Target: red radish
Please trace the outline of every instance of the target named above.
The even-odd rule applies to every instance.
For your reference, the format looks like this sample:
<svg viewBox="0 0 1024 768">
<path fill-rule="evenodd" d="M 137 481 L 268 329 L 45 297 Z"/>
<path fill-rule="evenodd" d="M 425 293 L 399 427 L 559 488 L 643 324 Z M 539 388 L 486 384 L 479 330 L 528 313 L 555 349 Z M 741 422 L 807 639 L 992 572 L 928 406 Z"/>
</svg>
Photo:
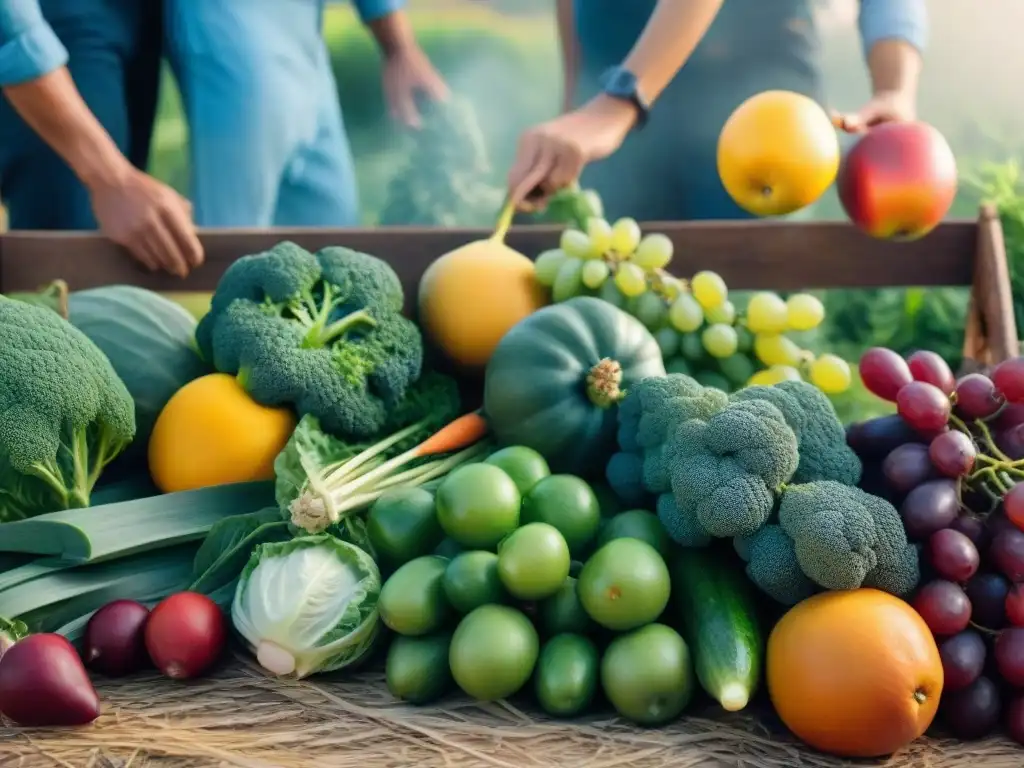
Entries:
<svg viewBox="0 0 1024 768">
<path fill-rule="evenodd" d="M 88 667 L 110 677 L 118 677 L 134 673 L 147 666 L 149 659 L 145 643 L 145 627 L 149 614 L 149 609 L 140 603 L 130 600 L 116 600 L 99 609 L 90 619 L 85 629 L 83 658 Z"/>
<path fill-rule="evenodd" d="M 193 592 L 181 592 L 166 598 L 151 611 L 145 630 L 145 644 L 151 659 L 161 673 L 171 678 L 186 679 L 197 677 L 208 669 L 220 656 L 226 644 L 227 634 L 226 620 L 218 606 L 206 596 Z"/>
<path fill-rule="evenodd" d="M 0 662 L 0 712 L 19 725 L 28 727 L 69 726 L 83 725 L 92 722 L 102 713 L 100 700 L 75 649 L 63 636 L 55 634 L 34 634 L 22 639 L 6 652 Z"/>
</svg>

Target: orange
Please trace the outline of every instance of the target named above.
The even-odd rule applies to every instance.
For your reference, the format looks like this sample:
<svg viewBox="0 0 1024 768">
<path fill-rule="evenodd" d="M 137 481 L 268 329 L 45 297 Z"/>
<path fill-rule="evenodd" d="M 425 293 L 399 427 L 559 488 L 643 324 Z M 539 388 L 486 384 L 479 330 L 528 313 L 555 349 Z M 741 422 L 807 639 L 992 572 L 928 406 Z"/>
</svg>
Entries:
<svg viewBox="0 0 1024 768">
<path fill-rule="evenodd" d="M 925 622 L 909 604 L 887 593 L 872 589 L 820 593 L 792 608 L 773 629 L 767 646 L 767 684 L 772 703 L 783 722 L 797 737 L 818 750 L 842 757 L 879 757 L 892 754 L 924 734 L 936 713 L 943 685 L 943 670 L 938 648 Z"/>
<path fill-rule="evenodd" d="M 730 116 L 720 134 L 717 153 L 718 172 L 725 189 L 741 208 L 757 216 L 777 216 L 792 213 L 816 202 L 835 180 L 840 164 L 840 147 L 837 132 L 825 110 L 809 97 L 789 91 L 766 91 L 747 99 Z"/>
<path fill-rule="evenodd" d="M 149 470 L 155 486 L 166 493 L 237 482 L 273 479 L 275 458 L 285 446 L 296 424 L 296 418 L 290 409 L 264 406 L 254 401 L 233 376 L 217 373 L 196 378 L 175 393 L 158 416 L 148 444 Z"/>
</svg>

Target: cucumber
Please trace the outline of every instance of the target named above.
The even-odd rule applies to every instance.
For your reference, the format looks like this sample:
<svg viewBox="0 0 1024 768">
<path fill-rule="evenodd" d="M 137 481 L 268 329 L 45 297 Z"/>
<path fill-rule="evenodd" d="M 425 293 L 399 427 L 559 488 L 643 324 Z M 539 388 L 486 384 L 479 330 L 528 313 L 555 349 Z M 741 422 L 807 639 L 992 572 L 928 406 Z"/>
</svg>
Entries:
<svg viewBox="0 0 1024 768">
<path fill-rule="evenodd" d="M 702 688 L 728 712 L 743 710 L 756 691 L 764 664 L 765 638 L 757 617 L 753 588 L 737 563 L 721 554 L 702 549 L 682 549 L 674 558 L 672 570 L 672 593 L 682 621 L 683 634 L 690 647 L 698 680 Z"/>
</svg>

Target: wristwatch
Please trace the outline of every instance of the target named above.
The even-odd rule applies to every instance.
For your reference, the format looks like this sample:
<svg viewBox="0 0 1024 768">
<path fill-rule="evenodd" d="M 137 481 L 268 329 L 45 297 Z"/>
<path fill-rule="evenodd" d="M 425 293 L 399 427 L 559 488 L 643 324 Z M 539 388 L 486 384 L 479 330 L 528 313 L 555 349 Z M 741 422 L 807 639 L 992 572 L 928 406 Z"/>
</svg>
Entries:
<svg viewBox="0 0 1024 768">
<path fill-rule="evenodd" d="M 636 110 L 637 114 L 636 129 L 642 128 L 646 124 L 649 114 L 650 106 L 648 102 L 639 91 L 637 77 L 623 66 L 615 66 L 605 71 L 601 77 L 600 82 L 602 92 L 607 96 L 629 102 Z"/>
</svg>

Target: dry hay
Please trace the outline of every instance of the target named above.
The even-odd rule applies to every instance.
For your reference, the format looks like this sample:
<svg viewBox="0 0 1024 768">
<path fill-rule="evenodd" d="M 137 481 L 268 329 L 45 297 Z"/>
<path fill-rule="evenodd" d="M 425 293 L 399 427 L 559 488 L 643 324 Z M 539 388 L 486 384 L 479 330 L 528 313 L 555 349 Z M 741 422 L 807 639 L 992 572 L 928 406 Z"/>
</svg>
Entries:
<svg viewBox="0 0 1024 768">
<path fill-rule="evenodd" d="M 105 715 L 94 725 L 76 730 L 23 730 L 0 726 L 0 764 L 1 768 L 56 766 L 67 768 L 206 768 L 213 765 L 251 768 L 579 768 L 710 768 L 715 765 L 748 768 L 833 768 L 847 763 L 809 752 L 749 717 L 716 718 L 688 717 L 668 728 L 636 729 L 608 716 L 569 723 L 543 720 L 508 703 L 481 705 L 452 697 L 440 707 L 413 708 L 396 702 L 388 693 L 378 672 L 329 680 L 286 682 L 269 679 L 241 654 L 213 677 L 185 684 L 151 676 L 102 685 Z M 860 763 L 895 768 L 963 768 L 977 762 L 988 768 L 1020 768 L 1024 763 L 1024 751 L 1003 740 L 991 740 L 965 745 L 930 740 L 922 742 L 885 763 Z"/>
</svg>

